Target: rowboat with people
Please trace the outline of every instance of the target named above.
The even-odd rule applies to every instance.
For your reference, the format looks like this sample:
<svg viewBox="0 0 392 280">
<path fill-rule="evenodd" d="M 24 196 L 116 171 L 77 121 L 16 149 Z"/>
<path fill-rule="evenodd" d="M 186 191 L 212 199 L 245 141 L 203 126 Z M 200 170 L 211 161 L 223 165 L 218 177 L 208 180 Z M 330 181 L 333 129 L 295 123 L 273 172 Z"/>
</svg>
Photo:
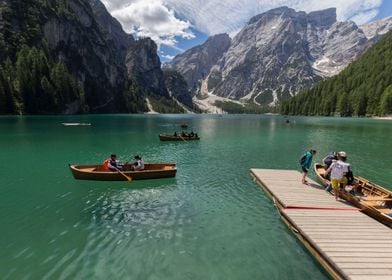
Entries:
<svg viewBox="0 0 392 280">
<path fill-rule="evenodd" d="M 200 140 L 200 137 L 196 134 L 192 135 L 188 134 L 184 135 L 178 134 L 159 134 L 159 137 L 160 141 L 187 141 Z"/>
<path fill-rule="evenodd" d="M 132 171 L 132 164 L 124 164 L 122 170 L 114 171 L 106 170 L 102 164 L 92 165 L 68 165 L 75 179 L 84 180 L 114 181 L 123 181 L 131 179 L 136 180 L 154 179 L 175 177 L 177 171 L 175 163 L 145 163 L 144 166 L 144 170 L 136 171 Z"/>
<path fill-rule="evenodd" d="M 340 192 L 340 196 L 347 201 L 351 203 L 363 212 L 377 220 L 391 227 L 392 227 L 392 191 L 386 189 L 362 177 L 354 176 L 354 182 L 350 185 L 346 186 L 344 190 Z M 314 170 L 317 177 L 321 184 L 326 187 L 330 184 L 330 181 L 324 177 L 325 169 L 323 165 L 319 163 L 314 163 Z"/>
</svg>

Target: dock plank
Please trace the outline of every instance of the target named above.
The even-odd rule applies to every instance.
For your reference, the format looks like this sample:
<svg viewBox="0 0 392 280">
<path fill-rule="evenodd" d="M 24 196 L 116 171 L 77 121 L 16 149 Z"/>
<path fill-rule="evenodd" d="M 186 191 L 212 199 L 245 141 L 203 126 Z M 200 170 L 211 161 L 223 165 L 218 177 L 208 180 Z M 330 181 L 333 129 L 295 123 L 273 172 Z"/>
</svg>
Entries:
<svg viewBox="0 0 392 280">
<path fill-rule="evenodd" d="M 251 169 L 251 173 L 255 180 L 272 199 L 276 201 L 283 219 L 297 236 L 333 277 L 339 279 L 392 279 L 392 230 L 379 222 L 362 213 L 356 208 L 342 201 L 337 201 L 319 185 L 310 179 L 310 186 L 302 185 L 301 180 L 301 175 L 298 171 L 286 170 Z"/>
</svg>

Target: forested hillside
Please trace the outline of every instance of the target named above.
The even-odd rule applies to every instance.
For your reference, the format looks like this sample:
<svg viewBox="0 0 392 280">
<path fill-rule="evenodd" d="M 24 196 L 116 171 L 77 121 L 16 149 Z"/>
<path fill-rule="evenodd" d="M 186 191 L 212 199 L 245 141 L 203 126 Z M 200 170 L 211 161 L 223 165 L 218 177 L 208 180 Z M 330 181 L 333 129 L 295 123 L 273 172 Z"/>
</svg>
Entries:
<svg viewBox="0 0 392 280">
<path fill-rule="evenodd" d="M 71 104 L 74 100 L 78 112 L 86 109 L 83 90 L 69 72 L 66 65 L 53 57 L 49 49 L 48 44 L 44 38 L 40 22 L 47 20 L 42 16 L 46 13 L 49 17 L 54 14 L 59 17 L 71 16 L 64 1 L 53 2 L 47 1 L 5 1 L 1 3 L 0 40 L 0 113 L 6 114 L 27 113 L 44 113 L 67 111 L 66 104 Z"/>
<path fill-rule="evenodd" d="M 369 116 L 376 115 L 380 116 L 385 115 L 392 114 L 392 32 L 390 31 L 375 45 L 358 60 L 352 63 L 338 75 L 319 83 L 310 89 L 301 93 L 287 101 L 282 103 L 280 110 L 281 114 L 300 115 L 320 115 L 329 116 L 333 115 L 348 116 Z"/>
<path fill-rule="evenodd" d="M 146 112 L 147 108 L 145 101 L 146 96 L 151 96 L 151 99 L 162 100 L 166 104 L 153 109 L 159 112 L 167 111 L 182 112 L 181 108 L 171 99 L 166 89 L 156 45 L 152 40 L 137 40 L 123 31 L 118 21 L 113 18 L 99 0 L 35 0 L 1 0 L 0 8 L 0 114 L 53 114 Z"/>
</svg>

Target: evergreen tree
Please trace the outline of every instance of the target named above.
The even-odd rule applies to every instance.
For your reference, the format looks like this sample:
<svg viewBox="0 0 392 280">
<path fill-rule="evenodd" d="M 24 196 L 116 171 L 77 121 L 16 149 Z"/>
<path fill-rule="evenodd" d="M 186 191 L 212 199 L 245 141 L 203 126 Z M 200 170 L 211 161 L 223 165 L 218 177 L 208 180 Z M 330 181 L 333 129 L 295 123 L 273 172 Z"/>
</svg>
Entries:
<svg viewBox="0 0 392 280">
<path fill-rule="evenodd" d="M 381 97 L 380 102 L 380 113 L 381 115 L 385 115 L 392 114 L 392 85 L 388 86 L 390 87 L 387 87 Z"/>
</svg>

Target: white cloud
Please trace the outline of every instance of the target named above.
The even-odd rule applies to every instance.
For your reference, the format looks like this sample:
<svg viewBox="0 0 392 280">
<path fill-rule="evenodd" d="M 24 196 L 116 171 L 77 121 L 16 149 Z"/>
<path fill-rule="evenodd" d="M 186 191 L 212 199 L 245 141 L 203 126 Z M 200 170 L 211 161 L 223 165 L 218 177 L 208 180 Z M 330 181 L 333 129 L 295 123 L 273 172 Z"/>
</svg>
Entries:
<svg viewBox="0 0 392 280">
<path fill-rule="evenodd" d="M 138 37 L 150 37 L 159 45 L 163 44 L 169 46 L 175 46 L 177 43 L 176 37 L 191 39 L 195 37 L 193 33 L 190 30 L 191 25 L 189 21 L 182 20 L 176 17 L 174 12 L 175 11 L 164 6 L 161 0 L 134 0 L 130 1 L 122 0 L 104 0 L 103 2 L 113 16 L 120 21 L 125 31 L 135 35 Z"/>
<path fill-rule="evenodd" d="M 191 25 L 196 29 L 208 35 L 212 35 L 225 32 L 233 34 L 242 28 L 245 23 L 253 16 L 277 7 L 286 6 L 307 12 L 336 7 L 338 20 L 353 20 L 359 24 L 367 22 L 377 15 L 378 10 L 382 3 L 382 0 L 237 0 L 233 1 L 229 0 L 102 0 L 108 9 L 122 24 L 125 30 L 139 36 L 146 36 L 150 37 L 159 44 L 163 44 L 174 47 L 177 43 L 176 38 L 193 38 L 194 36 L 190 30 Z M 181 21 L 180 17 L 185 19 Z"/>
<path fill-rule="evenodd" d="M 169 55 L 161 54 L 161 57 L 169 60 L 171 60 L 176 56 L 170 55 Z"/>
<path fill-rule="evenodd" d="M 187 0 L 164 0 L 167 6 L 173 8 L 176 12 L 189 20 L 194 24 L 196 28 L 209 35 L 225 32 L 228 33 L 234 32 L 240 28 L 253 16 L 277 7 L 286 6 L 307 12 L 320 10 L 333 7 L 337 7 L 337 16 L 339 21 L 348 20 L 353 20 L 360 24 L 368 21 L 376 15 L 383 0 L 286 0 L 245 0 L 227 1 L 223 4 L 223 0 L 197 0 L 193 1 Z"/>
<path fill-rule="evenodd" d="M 366 23 L 370 21 L 375 17 L 377 16 L 379 10 L 373 9 L 353 16 L 353 17 L 349 19 L 352 20 L 358 24 L 359 25 Z"/>
</svg>

